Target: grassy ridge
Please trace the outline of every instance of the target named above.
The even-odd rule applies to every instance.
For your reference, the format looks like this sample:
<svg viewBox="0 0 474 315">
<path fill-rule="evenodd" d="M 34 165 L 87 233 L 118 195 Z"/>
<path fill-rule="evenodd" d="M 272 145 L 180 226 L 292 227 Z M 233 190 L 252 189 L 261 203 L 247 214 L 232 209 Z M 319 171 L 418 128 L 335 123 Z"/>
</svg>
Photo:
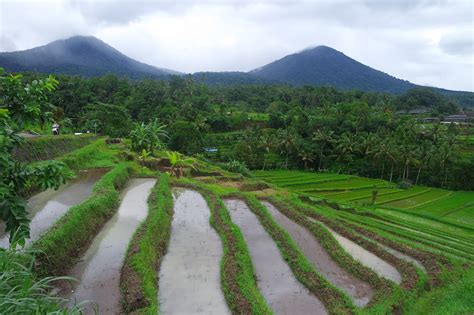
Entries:
<svg viewBox="0 0 474 315">
<path fill-rule="evenodd" d="M 73 135 L 61 135 L 59 136 L 44 136 L 33 138 L 28 138 L 12 153 L 16 161 L 25 162 L 29 163 L 42 160 L 49 160 L 54 159 L 67 153 L 80 148 L 92 142 L 98 138 L 94 135 L 83 135 L 79 136 Z"/>
<path fill-rule="evenodd" d="M 170 236 L 171 224 L 173 212 L 173 201 L 170 189 L 169 176 L 163 173 L 159 175 L 159 180 L 153 189 L 148 200 L 148 207 L 149 211 L 146 219 L 136 231 L 128 248 L 121 275 L 121 285 L 123 310 L 127 313 L 134 312 L 138 312 L 146 314 L 157 314 L 159 310 L 157 298 L 158 294 L 158 272 L 161 261 L 166 252 Z"/>
<path fill-rule="evenodd" d="M 129 163 L 121 163 L 116 166 L 106 174 L 95 184 L 92 196 L 82 203 L 73 207 L 59 220 L 54 225 L 54 226 L 32 245 L 33 249 L 39 251 L 38 258 L 41 268 L 39 271 L 42 274 L 59 274 L 70 267 L 89 244 L 101 228 L 116 211 L 119 201 L 119 191 L 125 184 L 130 175 L 132 169 Z"/>
<path fill-rule="evenodd" d="M 180 186 L 185 187 L 199 191 L 206 200 L 211 211 L 210 224 L 215 228 L 219 235 L 223 244 L 223 258 L 221 262 L 221 282 L 225 298 L 228 305 L 233 314 L 271 314 L 271 311 L 257 287 L 255 274 L 249 252 L 240 229 L 232 222 L 228 211 L 216 192 L 211 188 L 199 182 L 183 178 L 176 182 Z"/>
<path fill-rule="evenodd" d="M 326 306 L 327 310 L 330 314 L 351 314 L 355 308 L 350 298 L 343 292 L 334 286 L 322 276 L 316 272 L 313 266 L 303 254 L 294 241 L 284 229 L 278 225 L 265 207 L 253 195 L 240 193 L 228 195 L 230 197 L 236 197 L 244 200 L 247 204 L 249 208 L 259 219 L 262 225 L 275 241 L 284 259 L 291 269 L 296 278 L 305 286 Z"/>
</svg>

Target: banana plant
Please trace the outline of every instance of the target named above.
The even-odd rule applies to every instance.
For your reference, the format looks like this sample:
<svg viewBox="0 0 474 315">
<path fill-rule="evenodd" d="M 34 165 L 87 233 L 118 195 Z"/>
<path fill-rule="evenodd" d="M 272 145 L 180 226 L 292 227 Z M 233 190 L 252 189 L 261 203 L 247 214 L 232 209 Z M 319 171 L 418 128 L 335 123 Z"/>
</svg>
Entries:
<svg viewBox="0 0 474 315">
<path fill-rule="evenodd" d="M 167 151 L 166 154 L 170 162 L 171 168 L 170 173 L 171 171 L 171 175 L 178 178 L 184 175 L 184 171 L 186 168 L 190 168 L 195 170 L 194 164 L 194 160 L 190 158 L 183 156 L 181 153 L 173 151 Z"/>
</svg>

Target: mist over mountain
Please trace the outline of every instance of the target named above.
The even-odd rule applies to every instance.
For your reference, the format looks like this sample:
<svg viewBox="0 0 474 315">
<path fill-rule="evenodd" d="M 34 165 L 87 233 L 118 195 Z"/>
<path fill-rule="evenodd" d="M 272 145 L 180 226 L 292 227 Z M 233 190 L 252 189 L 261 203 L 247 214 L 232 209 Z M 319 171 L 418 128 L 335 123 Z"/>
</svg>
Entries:
<svg viewBox="0 0 474 315">
<path fill-rule="evenodd" d="M 152 77 L 161 77 L 173 74 L 181 74 L 178 72 L 159 68 L 140 62 L 128 57 L 102 41 L 94 37 L 86 36 L 75 36 L 67 39 L 54 41 L 46 45 L 22 51 L 0 53 L 0 66 L 9 71 L 19 72 L 24 71 L 31 71 L 45 73 L 57 73 L 73 75 L 90 76 L 99 76 L 111 73 L 119 75 L 127 76 L 131 78 Z"/>
<path fill-rule="evenodd" d="M 325 46 L 318 46 L 313 48 L 289 55 L 263 66 L 248 72 L 199 72 L 192 74 L 194 80 L 208 85 L 275 84 L 333 86 L 342 90 L 350 90 L 354 89 L 371 92 L 379 92 L 395 94 L 400 94 L 418 86 L 408 81 L 399 79 L 365 65 L 332 48 Z M 149 77 L 165 79 L 171 75 L 184 75 L 179 72 L 152 66 L 130 58 L 97 38 L 89 36 L 75 36 L 67 39 L 55 41 L 46 45 L 22 51 L 0 53 L 0 66 L 11 72 L 31 71 L 35 72 L 87 76 L 101 76 L 109 73 L 134 79 Z M 457 100 L 462 105 L 474 106 L 474 93 L 433 88 L 438 92 Z"/>
</svg>

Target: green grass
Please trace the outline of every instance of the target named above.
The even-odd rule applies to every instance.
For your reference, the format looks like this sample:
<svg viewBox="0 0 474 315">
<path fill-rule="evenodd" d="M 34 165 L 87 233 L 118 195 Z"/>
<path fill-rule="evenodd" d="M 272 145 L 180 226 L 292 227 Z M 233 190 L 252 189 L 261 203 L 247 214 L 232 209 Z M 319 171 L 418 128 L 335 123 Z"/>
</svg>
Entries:
<svg viewBox="0 0 474 315">
<path fill-rule="evenodd" d="M 59 158 L 58 161 L 64 162 L 68 167 L 74 170 L 93 168 L 102 168 L 113 167 L 119 160 L 118 153 L 125 147 L 121 144 L 107 145 L 102 137 L 92 143 Z"/>
<path fill-rule="evenodd" d="M 74 263 L 81 251 L 89 245 L 95 235 L 99 232 L 101 228 L 116 211 L 119 201 L 119 191 L 125 184 L 131 172 L 131 165 L 128 163 L 121 163 L 116 166 L 106 174 L 95 184 L 92 195 L 83 202 L 73 207 L 59 220 L 55 223 L 51 229 L 32 245 L 33 249 L 39 251 L 38 260 L 41 266 L 40 273 L 49 274 L 58 274 L 70 267 Z"/>
<path fill-rule="evenodd" d="M 474 204 L 474 192 L 456 192 L 440 189 L 436 189 L 420 186 L 414 186 L 408 189 L 399 189 L 392 183 L 378 179 L 372 179 L 340 174 L 322 173 L 287 170 L 272 170 L 268 171 L 253 171 L 252 174 L 257 178 L 286 189 L 341 202 L 347 202 L 356 205 L 369 205 L 372 201 L 372 191 L 377 188 L 378 192 L 376 204 L 381 207 L 386 207 L 391 209 L 410 210 L 429 216 L 436 217 L 446 222 L 456 223 L 462 225 L 472 225 L 474 221 L 474 212 L 472 208 Z"/>
<path fill-rule="evenodd" d="M 410 311 L 413 314 L 425 314 L 440 315 L 463 314 L 467 315 L 474 314 L 474 267 L 472 267 L 467 270 L 458 272 L 455 276 L 449 274 L 444 286 L 435 289 L 421 296 L 412 307 Z"/>
<path fill-rule="evenodd" d="M 160 311 L 157 298 L 158 294 L 158 285 L 157 274 L 161 260 L 165 255 L 170 235 L 172 215 L 173 215 L 173 201 L 170 188 L 169 177 L 167 174 L 160 174 L 159 180 L 152 191 L 148 203 L 148 216 L 137 230 L 129 245 L 122 271 L 121 286 L 123 301 L 122 305 L 127 313 L 132 312 L 138 312 L 144 314 L 156 314 Z M 137 301 L 137 291 L 143 294 L 144 298 Z"/>
</svg>

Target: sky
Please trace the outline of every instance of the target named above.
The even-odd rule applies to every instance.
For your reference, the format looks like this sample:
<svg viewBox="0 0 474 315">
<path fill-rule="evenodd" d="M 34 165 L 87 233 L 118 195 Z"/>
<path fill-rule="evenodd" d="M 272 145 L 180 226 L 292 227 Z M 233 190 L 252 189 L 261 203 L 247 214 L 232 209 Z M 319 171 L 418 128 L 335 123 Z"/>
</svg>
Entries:
<svg viewBox="0 0 474 315">
<path fill-rule="evenodd" d="M 168 0 L 164 1 L 148 0 L 104 0 L 100 1 L 84 0 L 0 0 L 0 51 L 24 50 L 76 35 L 89 35 L 97 37 L 130 57 L 152 65 L 188 73 L 199 71 L 248 71 L 307 48 L 322 45 L 329 46 L 371 67 L 417 84 L 460 90 L 474 91 L 474 0 L 312 0 L 270 0 L 266 1 L 234 0 Z"/>
</svg>

